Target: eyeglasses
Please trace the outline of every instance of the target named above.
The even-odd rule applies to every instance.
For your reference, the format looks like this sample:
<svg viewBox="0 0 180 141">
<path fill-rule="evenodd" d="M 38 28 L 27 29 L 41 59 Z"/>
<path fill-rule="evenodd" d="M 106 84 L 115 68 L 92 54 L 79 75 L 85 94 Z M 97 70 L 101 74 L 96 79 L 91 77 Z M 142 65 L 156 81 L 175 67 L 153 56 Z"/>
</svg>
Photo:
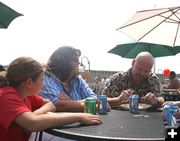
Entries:
<svg viewBox="0 0 180 141">
<path fill-rule="evenodd" d="M 74 62 L 79 62 L 79 57 L 75 57 L 71 58 L 71 61 Z"/>
</svg>

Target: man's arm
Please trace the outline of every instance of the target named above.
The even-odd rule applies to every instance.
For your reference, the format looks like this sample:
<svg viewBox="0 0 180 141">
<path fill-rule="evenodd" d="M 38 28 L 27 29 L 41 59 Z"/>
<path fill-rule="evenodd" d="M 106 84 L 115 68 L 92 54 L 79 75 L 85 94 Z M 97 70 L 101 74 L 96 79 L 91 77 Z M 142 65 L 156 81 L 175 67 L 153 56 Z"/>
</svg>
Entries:
<svg viewBox="0 0 180 141">
<path fill-rule="evenodd" d="M 150 104 L 154 107 L 161 107 L 163 105 L 164 101 L 164 100 L 163 96 L 158 96 L 155 94 L 150 92 L 148 93 L 143 97 L 142 98 L 143 102 Z"/>
<path fill-rule="evenodd" d="M 151 104 L 154 107 L 161 107 L 164 102 L 164 97 L 163 99 L 162 93 L 160 87 L 160 83 L 159 79 L 156 75 L 152 73 L 148 80 L 149 81 L 148 84 L 148 91 L 149 91 L 143 98 L 142 96 L 142 100 L 146 103 L 147 103 Z"/>
<path fill-rule="evenodd" d="M 117 73 L 115 74 L 111 77 L 107 83 L 105 88 L 103 89 L 102 94 L 106 95 L 108 97 L 112 97 L 110 98 L 116 97 L 120 95 L 123 89 L 123 84 L 122 86 L 123 82 L 123 79 L 121 78 L 123 78 L 121 73 Z"/>
</svg>

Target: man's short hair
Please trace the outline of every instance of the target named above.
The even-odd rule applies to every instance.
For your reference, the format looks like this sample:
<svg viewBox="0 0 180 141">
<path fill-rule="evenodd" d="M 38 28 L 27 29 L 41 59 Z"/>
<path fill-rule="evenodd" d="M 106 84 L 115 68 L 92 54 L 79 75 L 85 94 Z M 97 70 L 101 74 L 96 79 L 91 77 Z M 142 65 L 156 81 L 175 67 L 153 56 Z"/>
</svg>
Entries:
<svg viewBox="0 0 180 141">
<path fill-rule="evenodd" d="M 174 71 L 170 71 L 170 75 L 173 79 L 174 78 L 176 77 L 176 73 Z"/>
</svg>

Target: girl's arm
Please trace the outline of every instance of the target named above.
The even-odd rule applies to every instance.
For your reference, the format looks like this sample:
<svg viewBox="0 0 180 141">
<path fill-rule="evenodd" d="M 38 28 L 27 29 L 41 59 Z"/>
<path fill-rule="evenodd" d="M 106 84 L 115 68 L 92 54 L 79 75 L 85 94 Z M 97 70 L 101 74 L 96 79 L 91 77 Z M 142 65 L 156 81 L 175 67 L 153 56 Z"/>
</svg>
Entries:
<svg viewBox="0 0 180 141">
<path fill-rule="evenodd" d="M 24 112 L 24 113 L 19 115 L 15 120 L 15 122 L 24 128 L 30 131 L 39 131 L 44 130 L 48 128 L 59 127 L 61 127 L 65 125 L 70 124 L 77 122 L 81 122 L 80 123 L 89 125 L 92 124 L 101 124 L 102 122 L 99 116 L 98 115 L 94 115 L 86 113 L 50 113 L 50 112 L 45 114 L 37 115 L 32 112 Z"/>
<path fill-rule="evenodd" d="M 42 114 L 49 112 L 53 112 L 56 111 L 56 108 L 54 104 L 48 100 L 47 99 L 43 99 L 43 103 L 44 105 L 40 108 L 32 112 L 37 115 Z"/>
</svg>

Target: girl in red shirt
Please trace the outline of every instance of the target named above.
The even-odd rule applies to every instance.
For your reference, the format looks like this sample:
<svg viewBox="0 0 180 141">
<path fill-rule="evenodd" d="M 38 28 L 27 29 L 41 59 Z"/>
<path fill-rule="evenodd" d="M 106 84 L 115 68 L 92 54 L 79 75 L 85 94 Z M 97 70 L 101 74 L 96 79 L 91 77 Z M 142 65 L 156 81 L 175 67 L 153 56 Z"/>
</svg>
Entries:
<svg viewBox="0 0 180 141">
<path fill-rule="evenodd" d="M 54 105 L 50 102 L 48 100 L 44 99 L 38 95 L 43 85 L 43 78 L 44 68 L 40 63 L 33 59 L 29 57 L 21 57 L 14 60 L 8 67 L 6 72 L 0 72 L 0 139 L 4 141 L 10 141 L 14 140 L 21 141 L 28 141 L 30 136 L 31 132 L 44 130 L 46 129 L 73 123 L 78 122 L 85 124 L 101 124 L 102 122 L 99 116 L 95 115 L 88 114 L 82 113 L 71 113 L 61 114 L 53 113 L 56 109 Z"/>
</svg>

